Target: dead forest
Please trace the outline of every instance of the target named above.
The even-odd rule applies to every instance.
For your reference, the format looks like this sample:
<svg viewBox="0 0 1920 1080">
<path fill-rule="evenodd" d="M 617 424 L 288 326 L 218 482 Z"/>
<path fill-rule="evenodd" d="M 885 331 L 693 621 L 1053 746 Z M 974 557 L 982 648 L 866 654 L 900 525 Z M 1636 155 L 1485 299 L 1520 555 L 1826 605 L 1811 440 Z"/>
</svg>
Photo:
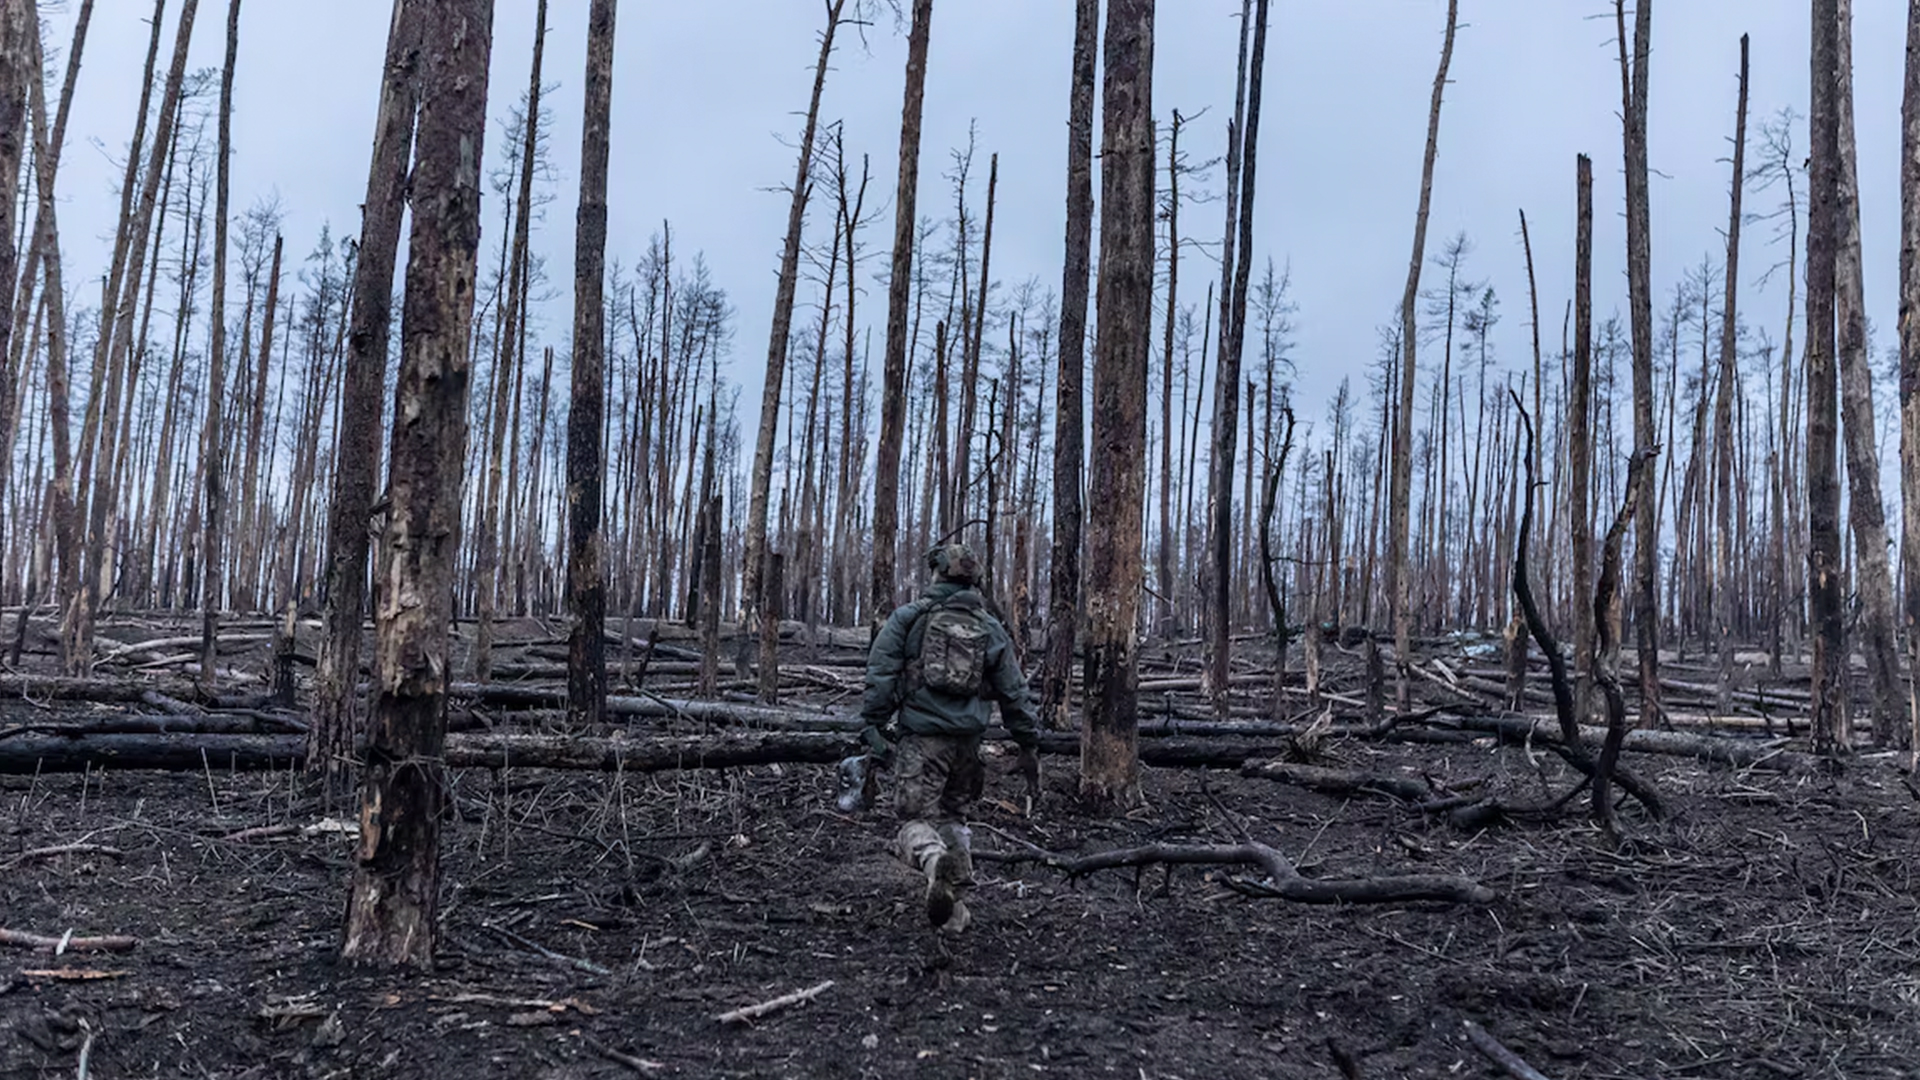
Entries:
<svg viewBox="0 0 1920 1080">
<path fill-rule="evenodd" d="M 1867 266 L 1859 143 L 1893 106 L 1855 98 L 1855 17 L 1853 0 L 1810 0 L 1804 97 L 1751 96 L 1754 41 L 1729 25 L 1722 52 L 1666 62 L 1726 72 L 1725 218 L 1690 266 L 1655 259 L 1662 173 L 1648 136 L 1662 14 L 1650 0 L 1573 13 L 1617 84 L 1617 122 L 1563 169 L 1571 219 L 1514 206 L 1508 233 L 1431 235 L 1453 88 L 1475 79 L 1474 0 L 1419 3 L 1435 46 L 1419 173 L 1395 180 L 1414 201 L 1403 290 L 1382 296 L 1372 356 L 1304 356 L 1290 258 L 1259 226 L 1301 212 L 1260 189 L 1276 158 L 1269 55 L 1305 16 L 1268 0 L 1220 0 L 1205 18 L 1236 39 L 1214 103 L 1155 100 L 1156 42 L 1206 4 L 1073 0 L 1071 36 L 1047 44 L 1067 100 L 1034 100 L 1067 135 L 1054 271 L 995 250 L 1001 194 L 1030 184 L 982 126 L 956 147 L 921 145 L 928 76 L 967 0 L 817 0 L 817 36 L 787 43 L 812 85 L 788 117 L 791 173 L 753 178 L 785 207 L 770 310 L 739 305 L 702 254 L 703 222 L 663 220 L 644 237 L 609 227 L 625 120 L 614 0 L 534 1 L 528 81 L 493 86 L 495 0 L 392 0 L 379 84 L 339 88 L 378 104 L 358 218 L 297 236 L 269 193 L 231 189 L 233 91 L 262 2 L 0 0 L 0 1075 L 1001 1076 L 1112 1071 L 1148 1076 L 1897 1077 L 1920 1067 L 1911 845 L 1920 827 L 1920 85 L 1920 0 L 1906 6 L 1897 265 Z M 973 548 L 1046 725 L 1039 796 L 1018 796 L 998 726 L 974 827 L 981 925 L 956 941 L 920 925 L 887 810 L 836 810 L 836 762 L 856 753 L 866 652 L 875 628 L 926 584 L 924 552 L 956 539 Z M 898 140 L 870 144 L 822 103 L 844 57 L 904 41 Z M 77 84 L 126 87 L 112 191 L 61 182 Z M 1620 185 L 1625 273 L 1595 281 L 1595 185 Z M 142 25 L 139 73 L 86 65 L 88 33 L 108 20 Z M 118 207 L 109 235 L 60 230 L 75 204 Z M 585 57 L 547 50 L 561 19 L 584 27 Z M 1872 276 L 1898 280 L 1898 311 L 1870 311 Z M 1534 260 L 1547 234 L 1573 239 L 1571 266 Z M 554 136 L 559 110 L 581 117 L 579 156 Z M 219 68 L 188 63 L 194 38 L 225 43 Z M 570 282 L 539 253 L 571 239 Z M 63 253 L 105 272 L 63 276 Z"/>
</svg>

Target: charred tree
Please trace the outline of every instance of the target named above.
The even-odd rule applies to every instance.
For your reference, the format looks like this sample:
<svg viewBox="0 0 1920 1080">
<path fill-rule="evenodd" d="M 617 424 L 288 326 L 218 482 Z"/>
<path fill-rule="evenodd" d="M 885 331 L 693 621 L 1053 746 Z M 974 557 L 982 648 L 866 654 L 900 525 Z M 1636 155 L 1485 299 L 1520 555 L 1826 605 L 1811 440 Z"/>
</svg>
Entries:
<svg viewBox="0 0 1920 1080">
<path fill-rule="evenodd" d="M 1100 8 L 1099 0 L 1077 0 L 1068 128 L 1065 252 L 1059 331 L 1052 477 L 1053 511 L 1048 612 L 1042 682 L 1042 714 L 1047 724 L 1057 728 L 1068 727 L 1069 688 L 1079 624 L 1083 511 L 1081 496 L 1084 450 L 1082 383 L 1085 369 L 1086 322 L 1091 264 L 1091 233 L 1094 205 L 1092 186 L 1092 126 Z"/>
<path fill-rule="evenodd" d="M 1592 478 L 1592 297 L 1593 183 L 1591 160 L 1584 153 L 1577 158 L 1577 216 L 1573 354 L 1568 407 L 1568 492 L 1572 566 L 1570 574 L 1575 664 L 1574 707 L 1577 720 L 1582 723 L 1590 714 L 1595 629 L 1588 599 L 1592 594 L 1593 555 L 1590 489 Z"/>
<path fill-rule="evenodd" d="M 1841 226 L 1838 95 L 1838 0 L 1812 0 L 1809 192 L 1805 318 L 1808 336 L 1805 373 L 1807 430 L 1808 600 L 1813 632 L 1812 669 L 1812 719 L 1816 752 L 1832 754 L 1848 751 L 1851 742 L 1844 702 L 1847 646 L 1844 623 L 1837 448 L 1838 407 L 1835 356 L 1836 255 Z"/>
<path fill-rule="evenodd" d="M 579 203 L 576 216 L 575 303 L 566 463 L 569 553 L 567 568 L 567 593 L 570 624 L 568 676 L 568 715 L 575 724 L 598 724 L 604 715 L 607 680 L 604 635 L 606 588 L 603 565 L 602 503 L 605 384 L 604 288 L 613 38 L 618 0 L 593 0 L 589 12 Z"/>
<path fill-rule="evenodd" d="M 1399 401 L 1392 449 L 1387 597 L 1393 615 L 1399 703 L 1403 713 L 1408 708 L 1411 653 L 1412 602 L 1409 539 L 1413 429 L 1418 331 L 1416 307 L 1429 217 L 1441 106 L 1457 28 L 1458 0 L 1449 0 L 1447 25 L 1440 58 L 1433 85 L 1409 272 L 1400 307 L 1400 344 Z"/>
<path fill-rule="evenodd" d="M 932 0 L 914 0 L 908 47 L 895 200 L 895 228 L 889 284 L 879 432 L 875 455 L 872 570 L 867 601 L 868 621 L 876 626 L 890 613 L 895 595 L 899 520 L 900 458 L 905 433 L 909 302 L 912 284 L 919 150 Z"/>
<path fill-rule="evenodd" d="M 1730 208 L 1719 355 L 1719 383 L 1715 405 L 1715 446 L 1717 457 L 1717 499 L 1714 606 L 1714 634 L 1719 663 L 1720 712 L 1729 711 L 1733 677 L 1733 559 L 1734 483 L 1733 400 L 1737 375 L 1737 299 L 1748 96 L 1749 38 L 1743 34 L 1740 43 L 1740 65 L 1730 193 Z"/>
<path fill-rule="evenodd" d="M 1147 374 L 1150 353 L 1154 267 L 1154 144 L 1152 102 L 1155 0 L 1109 0 L 1104 50 L 1101 243 L 1097 298 L 1099 324 L 1094 365 L 1087 564 L 1088 639 L 1084 678 L 1087 718 L 1082 743 L 1081 795 L 1094 804 L 1129 804 L 1138 801 L 1136 627 L 1142 580 Z"/>
<path fill-rule="evenodd" d="M 742 568 L 741 605 L 750 623 L 761 602 L 768 538 L 768 513 L 773 459 L 798 276 L 798 266 L 806 208 L 811 188 L 812 163 L 821 100 L 833 44 L 848 0 L 827 0 L 825 27 L 822 32 L 811 95 L 799 149 L 770 330 L 760 416 L 751 472 Z"/>
<path fill-rule="evenodd" d="M 1852 0 L 1837 0 L 1835 112 L 1837 161 L 1835 279 L 1836 353 L 1839 376 L 1849 518 L 1854 540 L 1856 590 L 1860 601 L 1859 646 L 1866 662 L 1873 737 L 1878 744 L 1905 748 L 1893 733 L 1900 728 L 1902 686 L 1900 679 L 1889 546 L 1880 481 L 1871 367 L 1867 340 L 1858 176 L 1855 145 L 1851 37 Z"/>
<path fill-rule="evenodd" d="M 10 358 L 16 287 L 19 274 L 18 250 L 14 245 L 20 178 L 31 125 L 28 100 L 30 80 L 39 81 L 43 74 L 31 63 L 37 51 L 33 41 L 40 33 L 33 0 L 5 0 L 0 5 L 0 458 L 12 458 L 11 387 L 15 379 Z M 0 513 L 4 512 L 5 483 L 0 483 Z M 0 465 L 0 478 L 4 478 L 6 465 Z"/>
<path fill-rule="evenodd" d="M 389 508 L 377 591 L 375 695 L 366 747 L 360 833 L 344 926 L 342 957 L 353 962 L 424 967 L 432 964 L 436 939 L 440 824 L 448 796 L 442 758 L 451 667 L 448 652 L 454 578 L 461 530 L 461 492 L 466 458 L 471 319 L 474 297 L 493 0 L 428 0 L 421 13 L 422 85 L 411 192 L 412 214 L 388 489 Z"/>
<path fill-rule="evenodd" d="M 1260 0 L 1253 18 L 1250 72 L 1247 51 L 1247 5 L 1243 0 L 1241 50 L 1234 123 L 1230 132 L 1227 159 L 1227 220 L 1223 243 L 1220 321 L 1208 488 L 1205 555 L 1202 567 L 1203 680 L 1217 714 L 1225 718 L 1228 708 L 1228 678 L 1230 659 L 1230 607 L 1232 568 L 1232 507 L 1241 365 L 1251 259 L 1252 215 L 1261 83 L 1269 2 Z"/>
<path fill-rule="evenodd" d="M 326 773 L 329 794 L 340 795 L 358 728 L 356 695 L 375 488 L 378 478 L 383 393 L 390 336 L 391 301 L 419 96 L 426 0 L 394 0 L 353 286 L 352 321 L 347 337 L 341 408 L 328 517 L 324 624 L 318 657 L 306 768 Z M 273 272 L 269 278 L 256 411 L 262 406 L 278 285 L 280 245 L 276 238 Z M 244 487 L 251 498 L 258 465 L 250 458 Z"/>
<path fill-rule="evenodd" d="M 512 239 L 509 248 L 505 304 L 496 323 L 496 345 L 493 361 L 488 461 L 482 492 L 481 519 L 476 539 L 475 580 L 475 642 L 471 658 L 475 680 L 483 682 L 489 680 L 498 588 L 497 578 L 500 544 L 499 511 L 503 478 L 502 460 L 504 447 L 510 435 L 509 406 L 521 360 L 528 271 L 527 262 L 533 186 L 540 121 L 544 45 L 548 4 L 541 0 L 536 7 L 534 41 L 527 96 Z"/>
<path fill-rule="evenodd" d="M 1902 109 L 1902 140 L 1900 164 L 1901 228 L 1898 327 L 1900 358 L 1900 389 L 1902 508 L 1901 546 L 1904 620 L 1910 654 L 1910 670 L 1920 674 L 1920 0 L 1909 0 L 1906 62 Z M 1920 726 L 1920 681 L 1910 687 L 1906 745 L 1916 746 L 1915 728 Z"/>
<path fill-rule="evenodd" d="M 1616 24 L 1623 97 L 1623 139 L 1626 185 L 1627 260 L 1632 358 L 1633 443 L 1636 455 L 1646 453 L 1657 441 L 1654 411 L 1653 328 L 1647 132 L 1651 9 L 1652 0 L 1636 0 L 1630 61 L 1624 0 L 1615 0 Z M 1661 715 L 1658 669 L 1658 520 L 1653 501 L 1656 485 L 1646 484 L 1637 489 L 1640 503 L 1636 508 L 1632 604 L 1638 660 L 1643 723 Z"/>
<path fill-rule="evenodd" d="M 201 684 L 211 691 L 216 681 L 216 638 L 218 614 L 224 602 L 224 533 L 227 498 L 223 461 L 225 440 L 222 411 L 226 394 L 225 355 L 225 302 L 229 196 L 230 120 L 241 0 L 230 0 L 217 122 L 214 242 L 210 312 L 211 327 L 201 462 L 205 486 L 201 543 L 203 567 L 201 658 Z"/>
</svg>

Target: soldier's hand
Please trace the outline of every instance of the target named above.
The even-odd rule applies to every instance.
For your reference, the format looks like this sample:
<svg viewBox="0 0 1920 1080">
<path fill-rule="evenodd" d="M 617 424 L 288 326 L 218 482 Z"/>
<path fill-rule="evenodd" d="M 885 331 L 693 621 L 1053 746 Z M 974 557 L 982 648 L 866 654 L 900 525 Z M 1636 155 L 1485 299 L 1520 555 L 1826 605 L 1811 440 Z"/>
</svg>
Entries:
<svg viewBox="0 0 1920 1080">
<path fill-rule="evenodd" d="M 1020 746 L 1016 760 L 1016 771 L 1024 779 L 1029 799 L 1037 799 L 1040 792 L 1040 768 L 1039 751 L 1037 745 Z"/>
<path fill-rule="evenodd" d="M 861 740 L 868 750 L 868 755 L 873 765 L 883 768 L 890 767 L 894 754 L 894 744 L 886 738 L 879 726 L 869 725 L 861 731 Z"/>
</svg>

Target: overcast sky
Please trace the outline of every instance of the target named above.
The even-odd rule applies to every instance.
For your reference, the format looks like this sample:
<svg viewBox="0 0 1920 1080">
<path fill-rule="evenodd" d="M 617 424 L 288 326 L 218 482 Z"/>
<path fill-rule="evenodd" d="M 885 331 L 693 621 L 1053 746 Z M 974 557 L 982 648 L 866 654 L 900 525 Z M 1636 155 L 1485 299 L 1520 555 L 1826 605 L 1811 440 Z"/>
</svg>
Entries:
<svg viewBox="0 0 1920 1080">
<path fill-rule="evenodd" d="M 1445 0 L 1275 0 L 1260 145 L 1256 256 L 1292 265 L 1302 406 L 1314 414 L 1333 386 L 1376 356 L 1378 325 L 1392 317 L 1404 281 L 1430 85 L 1444 26 Z M 786 197 L 822 12 L 820 0 L 628 0 L 620 8 L 615 59 L 609 257 L 633 263 L 663 219 L 673 221 L 677 251 L 701 250 L 739 312 L 733 372 L 756 408 Z M 1597 313 L 1625 310 L 1618 70 L 1610 5 L 1601 0 L 1465 0 L 1442 123 L 1429 251 L 1461 229 L 1478 244 L 1471 272 L 1491 279 L 1503 299 L 1500 359 L 1516 366 L 1529 356 L 1518 210 L 1531 222 L 1550 351 L 1571 286 L 1575 153 L 1595 157 Z M 277 195 L 291 255 L 309 250 L 323 222 L 356 235 L 391 0 L 250 0 L 243 11 L 233 121 L 234 211 Z M 1000 153 L 1001 181 L 993 267 L 1005 287 L 1031 277 L 1058 287 L 1072 0 L 935 0 L 929 65 L 920 208 L 938 214 L 951 202 L 940 172 L 977 121 L 981 154 Z M 1806 108 L 1808 15 L 1805 0 L 1677 0 L 1654 9 L 1650 124 L 1654 287 L 1664 291 L 1705 253 L 1721 259 L 1740 33 L 1752 34 L 1752 116 Z M 97 3 L 60 178 L 70 283 L 102 273 L 116 207 L 117 157 L 129 136 L 152 6 L 142 0 Z M 1882 348 L 1892 339 L 1897 271 L 1899 108 L 1904 45 L 1903 4 L 1860 0 L 1856 14 L 1855 66 L 1868 300 Z M 1154 100 L 1157 113 L 1211 111 L 1188 131 L 1196 159 L 1218 155 L 1231 100 L 1238 0 L 1161 0 L 1158 13 Z M 553 0 L 547 54 L 555 196 L 534 239 L 558 288 L 546 314 L 548 340 L 566 349 L 587 0 Z M 848 150 L 873 156 L 874 191 L 889 207 L 870 239 L 880 249 L 889 235 L 905 41 L 891 14 L 838 49 L 822 109 L 825 120 L 845 120 Z M 487 158 L 498 161 L 502 124 L 527 84 L 534 0 L 498 0 Z M 1743 255 L 1744 304 L 1778 341 L 1786 315 L 1784 285 L 1753 287 L 1777 254 L 1755 228 Z M 218 65 L 226 4 L 205 0 L 193 44 L 194 67 Z M 1211 239 L 1220 231 L 1218 203 L 1191 210 L 1186 231 Z M 1194 252 L 1183 275 L 1197 301 L 1214 271 Z M 57 42 L 69 35 L 73 13 L 43 2 Z M 497 241 L 498 207 L 483 212 L 489 250 Z M 869 285 L 868 317 L 883 317 L 882 291 Z"/>
</svg>

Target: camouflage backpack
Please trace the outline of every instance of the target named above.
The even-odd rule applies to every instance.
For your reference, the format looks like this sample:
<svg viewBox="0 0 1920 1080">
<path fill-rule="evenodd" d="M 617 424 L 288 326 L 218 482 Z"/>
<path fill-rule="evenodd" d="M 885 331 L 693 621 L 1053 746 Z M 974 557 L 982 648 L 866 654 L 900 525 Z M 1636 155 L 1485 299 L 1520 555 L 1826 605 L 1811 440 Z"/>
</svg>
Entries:
<svg viewBox="0 0 1920 1080">
<path fill-rule="evenodd" d="M 984 683 L 990 632 L 977 603 L 949 603 L 933 603 L 924 608 L 919 620 L 921 635 L 920 647 L 912 662 L 918 685 L 952 696 L 970 697 L 978 695 Z"/>
</svg>

